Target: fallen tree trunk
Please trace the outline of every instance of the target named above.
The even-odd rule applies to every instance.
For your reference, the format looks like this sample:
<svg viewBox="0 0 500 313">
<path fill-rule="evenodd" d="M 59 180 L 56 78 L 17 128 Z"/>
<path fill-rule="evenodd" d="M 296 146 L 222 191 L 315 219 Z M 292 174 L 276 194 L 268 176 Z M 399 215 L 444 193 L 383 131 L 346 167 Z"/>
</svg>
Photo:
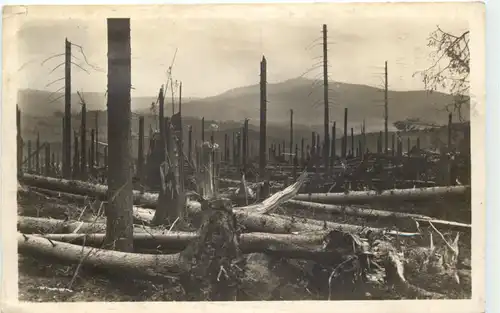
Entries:
<svg viewBox="0 0 500 313">
<path fill-rule="evenodd" d="M 296 200 L 289 200 L 285 205 L 293 207 L 318 210 L 330 213 L 334 213 L 350 215 L 363 217 L 382 218 L 427 218 L 426 216 L 418 214 L 395 212 L 387 211 L 358 207 L 334 205 L 311 202 Z"/>
<path fill-rule="evenodd" d="M 287 205 L 304 209 L 310 209 L 333 213 L 343 214 L 355 216 L 375 218 L 376 219 L 384 218 L 391 219 L 411 219 L 420 222 L 437 224 L 453 228 L 459 228 L 470 229 L 472 225 L 453 221 L 446 221 L 419 214 L 405 213 L 371 209 L 359 207 L 332 205 L 319 203 L 295 200 L 291 200 L 285 203 Z"/>
<path fill-rule="evenodd" d="M 22 177 L 18 180 L 23 183 L 31 187 L 39 188 L 59 198 L 59 196 L 68 200 L 81 201 L 88 197 L 97 198 L 103 201 L 107 201 L 107 191 L 108 189 L 106 185 L 92 184 L 87 182 L 75 180 L 68 180 L 29 174 L 24 173 Z M 137 190 L 133 190 L 134 205 L 149 208 L 156 208 L 159 195 L 158 193 L 142 192 Z M 196 201 L 187 200 L 186 203 L 188 213 L 197 213 L 200 209 L 200 204 Z M 237 195 L 232 193 L 224 195 L 230 198 L 237 198 Z M 18 191 L 22 193 L 27 193 L 30 192 L 22 188 L 18 188 Z M 186 196 L 190 196 L 188 193 Z"/>
<path fill-rule="evenodd" d="M 68 221 L 44 218 L 20 216 L 18 217 L 17 226 L 18 231 L 25 233 L 40 233 L 44 234 L 53 233 L 98 233 L 105 232 L 106 226 L 105 222 L 102 221 L 93 223 L 88 222 Z M 134 225 L 134 232 L 140 233 L 143 232 L 150 232 L 153 230 L 146 226 Z"/>
<path fill-rule="evenodd" d="M 245 227 L 248 232 L 264 232 L 278 234 L 284 234 L 298 232 L 304 232 L 333 230 L 342 231 L 353 233 L 361 233 L 372 232 L 378 234 L 384 234 L 406 236 L 413 236 L 419 234 L 413 233 L 400 232 L 383 228 L 378 228 L 336 223 L 327 221 L 323 221 L 272 214 L 265 214 L 248 212 L 241 209 L 233 209 L 233 212 L 239 224 Z M 18 229 L 23 229 L 19 227 L 26 227 L 24 231 L 34 232 L 39 231 L 45 233 L 51 232 L 58 233 L 72 232 L 79 224 L 86 225 L 90 223 L 75 222 L 53 222 L 56 220 L 39 219 L 21 217 L 18 223 Z M 99 232 L 103 229 L 105 229 L 105 225 L 96 226 L 97 224 L 87 226 L 91 229 L 97 228 L 100 231 L 87 231 L 87 227 L 80 231 L 85 233 L 94 232 Z M 62 226 L 69 223 L 65 231 L 55 231 L 59 228 L 47 227 L 48 224 L 58 225 L 58 223 Z M 134 225 L 134 231 L 139 232 L 152 231 L 152 229 Z M 150 208 L 148 213 L 141 214 L 144 219 L 152 220 L 154 214 Z M 136 215 L 136 210 L 133 214 Z"/>
<path fill-rule="evenodd" d="M 196 232 L 185 232 L 171 231 L 162 233 L 157 230 L 153 230 L 152 232 L 144 232 L 138 233 L 136 232 L 133 234 L 134 248 L 153 248 L 160 250 L 163 248 L 168 248 L 169 250 L 182 251 L 189 243 L 191 241 L 199 237 Z M 100 247 L 105 238 L 105 233 L 77 234 L 71 233 L 73 234 L 53 234 L 37 235 L 55 241 L 67 242 L 79 245 L 83 244 L 87 246 Z"/>
<path fill-rule="evenodd" d="M 180 254 L 166 255 L 140 254 L 122 252 L 85 247 L 62 242 L 55 242 L 43 237 L 18 233 L 17 237 L 18 245 L 18 249 L 20 253 L 33 253 L 56 258 L 68 262 L 98 267 L 116 270 L 123 270 L 145 274 L 149 276 L 162 276 L 165 274 L 179 274 L 182 270 L 180 260 Z"/>
<path fill-rule="evenodd" d="M 377 234 L 383 234 L 405 236 L 413 236 L 420 235 L 417 233 L 409 233 L 381 228 L 367 227 L 355 225 L 335 223 L 327 221 L 323 221 L 272 214 L 262 214 L 250 213 L 238 210 L 234 212 L 239 223 L 245 226 L 246 230 L 250 232 L 286 233 L 311 232 L 333 230 L 344 232 L 364 234 L 370 232 Z"/>
<path fill-rule="evenodd" d="M 295 243 L 301 240 L 307 242 L 314 239 L 308 237 L 307 233 L 320 234 L 320 235 L 332 230 L 353 233 L 362 233 L 372 232 L 378 234 L 387 234 L 405 236 L 418 235 L 415 233 L 408 233 L 393 231 L 381 228 L 366 227 L 355 225 L 343 224 L 291 217 L 276 215 L 267 215 L 252 213 L 241 212 L 234 212 L 238 222 L 244 226 L 247 230 L 258 234 L 242 234 L 243 238 L 248 238 L 249 242 L 263 238 L 270 238 L 270 240 L 275 240 L 279 238 L 285 242 Z M 70 239 L 79 238 L 80 234 L 95 233 L 103 233 L 105 230 L 105 223 L 95 223 L 75 222 L 41 218 L 25 217 L 19 217 L 18 224 L 18 231 L 25 233 L 59 234 L 74 233 L 74 237 L 69 236 Z M 134 225 L 134 237 L 146 239 L 145 238 L 153 237 L 164 238 L 165 241 L 178 242 L 177 236 L 178 232 L 172 232 L 171 236 L 167 230 L 159 230 L 144 226 Z M 192 233 L 184 233 L 186 237 L 181 238 L 191 238 Z M 302 238 L 293 233 L 305 233 Z M 267 233 L 271 237 L 266 237 L 260 233 Z M 277 234 L 285 234 L 281 237 Z"/>
<path fill-rule="evenodd" d="M 106 185 L 93 184 L 81 181 L 55 178 L 29 174 L 24 174 L 18 179 L 24 184 L 45 189 L 61 191 L 62 192 L 99 198 L 101 200 L 106 201 L 108 188 Z M 146 207 L 156 208 L 158 198 L 158 194 L 152 193 L 143 193 L 137 190 L 133 190 L 133 194 L 134 204 Z"/>
<path fill-rule="evenodd" d="M 88 196 L 57 191 L 41 188 L 29 186 L 25 189 L 18 189 L 18 193 L 24 196 L 31 196 L 31 193 L 40 194 L 38 195 L 55 198 L 79 204 L 84 204 L 90 200 Z"/>
<path fill-rule="evenodd" d="M 330 260 L 333 256 L 332 251 L 327 251 L 323 249 L 323 244 L 329 233 L 327 230 L 306 235 L 283 234 L 253 233 L 241 234 L 239 238 L 240 248 L 244 254 L 257 252 L 270 254 L 282 257 L 316 260 L 329 256 Z M 152 233 L 134 233 L 134 247 L 139 248 L 154 248 L 158 250 L 166 249 L 178 252 L 186 248 L 189 243 L 199 237 L 198 232 L 182 232 L 174 231 L 162 233 L 155 231 Z M 99 233 L 92 234 L 56 234 L 36 235 L 55 241 L 68 242 L 73 244 L 100 247 L 105 238 L 105 234 Z"/>
<path fill-rule="evenodd" d="M 452 197 L 461 196 L 470 193 L 470 186 L 450 186 L 448 187 L 435 187 L 411 189 L 400 189 L 386 190 L 380 193 L 373 191 L 354 191 L 346 193 L 322 193 L 300 194 L 294 197 L 294 200 L 306 201 L 333 204 L 364 204 L 372 202 L 387 201 L 405 201 L 428 200 L 437 197 Z"/>
</svg>

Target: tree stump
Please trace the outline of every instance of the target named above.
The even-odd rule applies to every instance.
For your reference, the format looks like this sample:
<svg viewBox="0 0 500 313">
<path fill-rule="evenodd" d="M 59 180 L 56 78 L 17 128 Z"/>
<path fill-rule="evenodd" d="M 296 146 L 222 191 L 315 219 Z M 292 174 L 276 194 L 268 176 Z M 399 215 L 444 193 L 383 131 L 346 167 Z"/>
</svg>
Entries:
<svg viewBox="0 0 500 313">
<path fill-rule="evenodd" d="M 207 201 L 203 201 L 202 206 L 203 221 L 201 226 L 199 239 L 192 242 L 181 254 L 181 258 L 186 265 L 185 271 L 181 278 L 181 282 L 186 292 L 187 299 L 193 301 L 237 301 L 240 282 L 244 274 L 244 259 L 239 246 L 239 231 L 236 219 L 232 212 L 229 199 L 216 199 Z"/>
</svg>

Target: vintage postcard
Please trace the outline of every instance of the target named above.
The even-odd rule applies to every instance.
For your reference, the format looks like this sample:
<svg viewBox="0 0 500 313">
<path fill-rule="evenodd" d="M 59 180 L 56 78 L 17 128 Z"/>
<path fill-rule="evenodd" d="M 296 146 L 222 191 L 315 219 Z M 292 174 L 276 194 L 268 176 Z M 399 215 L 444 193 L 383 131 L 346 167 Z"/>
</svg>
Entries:
<svg viewBox="0 0 500 313">
<path fill-rule="evenodd" d="M 484 312 L 485 278 L 485 155 L 484 132 L 485 110 L 485 10 L 482 2 L 458 3 L 364 3 L 75 6 L 5 6 L 3 12 L 2 169 L 2 263 L 1 307 L 4 312 L 33 312 L 109 310 L 145 311 L 184 310 L 326 312 L 336 311 L 403 312 Z"/>
</svg>

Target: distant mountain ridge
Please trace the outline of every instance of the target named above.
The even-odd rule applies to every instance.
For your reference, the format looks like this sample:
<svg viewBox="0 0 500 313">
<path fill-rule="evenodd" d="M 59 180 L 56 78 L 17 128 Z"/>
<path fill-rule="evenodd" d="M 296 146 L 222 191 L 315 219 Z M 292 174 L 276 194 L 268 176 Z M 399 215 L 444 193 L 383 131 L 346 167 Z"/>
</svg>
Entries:
<svg viewBox="0 0 500 313">
<path fill-rule="evenodd" d="M 306 78 L 296 78 L 281 82 L 267 85 L 267 118 L 269 123 L 287 125 L 289 124 L 290 109 L 294 110 L 294 123 L 310 126 L 320 125 L 323 121 L 323 90 L 322 85 Z M 373 127 L 379 129 L 383 124 L 383 104 L 384 94 L 382 89 L 363 85 L 343 83 L 331 81 L 329 83 L 330 121 L 337 121 L 337 129 L 343 124 L 344 108 L 348 108 L 349 125 L 358 129 L 364 119 L 367 125 L 367 130 Z M 235 88 L 215 96 L 203 98 L 183 98 L 183 116 L 199 117 L 203 116 L 207 119 L 218 121 L 242 121 L 245 117 L 250 119 L 250 124 L 258 124 L 260 95 L 259 84 Z M 388 91 L 390 126 L 393 122 L 410 118 L 416 118 L 429 123 L 443 124 L 447 123 L 447 113 L 444 109 L 446 105 L 453 102 L 453 95 L 437 92 L 430 93 L 426 91 Z M 41 116 L 51 115 L 58 111 L 62 111 L 64 107 L 62 94 L 52 94 L 46 91 L 28 90 L 19 90 L 18 103 L 23 113 L 30 115 Z M 104 93 L 91 92 L 83 94 L 89 110 L 106 110 L 106 102 Z M 132 97 L 132 110 L 140 114 L 150 114 L 151 103 L 156 101 L 156 96 L 149 97 Z M 79 97 L 75 93 L 72 97 L 72 106 L 75 112 L 80 111 Z M 170 114 L 171 110 L 170 101 L 166 98 L 166 109 Z M 58 99 L 49 104 L 50 99 Z"/>
</svg>

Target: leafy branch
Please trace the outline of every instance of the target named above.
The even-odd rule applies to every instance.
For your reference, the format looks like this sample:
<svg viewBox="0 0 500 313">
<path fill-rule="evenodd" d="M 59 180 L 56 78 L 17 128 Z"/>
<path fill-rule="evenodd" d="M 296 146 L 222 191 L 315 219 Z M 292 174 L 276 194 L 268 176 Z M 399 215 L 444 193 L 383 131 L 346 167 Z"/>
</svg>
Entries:
<svg viewBox="0 0 500 313">
<path fill-rule="evenodd" d="M 469 86 L 470 88 L 469 80 L 470 68 L 469 31 L 464 31 L 461 35 L 456 35 L 446 32 L 438 26 L 436 30 L 432 32 L 428 38 L 427 46 L 435 50 L 429 54 L 433 62 L 426 70 L 418 71 L 412 76 L 420 75 L 427 91 L 432 92 L 438 89 L 444 89 L 449 91 L 454 99 L 453 103 L 446 105 L 446 110 L 450 112 L 456 112 L 460 120 L 463 120 L 462 113 L 463 106 L 469 106 Z"/>
</svg>

